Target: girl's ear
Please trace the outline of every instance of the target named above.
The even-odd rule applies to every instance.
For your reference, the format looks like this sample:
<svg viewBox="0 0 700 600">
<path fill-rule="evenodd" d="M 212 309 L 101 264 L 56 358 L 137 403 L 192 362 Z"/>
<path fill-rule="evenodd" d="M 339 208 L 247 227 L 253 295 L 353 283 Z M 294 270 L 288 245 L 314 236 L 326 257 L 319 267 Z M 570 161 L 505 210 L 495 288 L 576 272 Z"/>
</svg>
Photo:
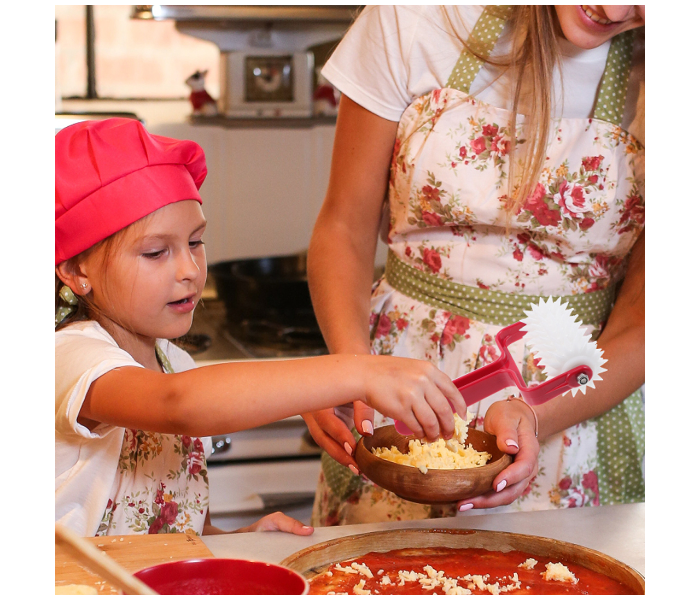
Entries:
<svg viewBox="0 0 700 600">
<path fill-rule="evenodd" d="M 65 261 L 56 266 L 56 274 L 61 281 L 71 289 L 76 296 L 82 296 L 86 295 L 91 291 L 91 287 L 87 277 L 78 264 L 76 264 L 71 261 Z"/>
</svg>

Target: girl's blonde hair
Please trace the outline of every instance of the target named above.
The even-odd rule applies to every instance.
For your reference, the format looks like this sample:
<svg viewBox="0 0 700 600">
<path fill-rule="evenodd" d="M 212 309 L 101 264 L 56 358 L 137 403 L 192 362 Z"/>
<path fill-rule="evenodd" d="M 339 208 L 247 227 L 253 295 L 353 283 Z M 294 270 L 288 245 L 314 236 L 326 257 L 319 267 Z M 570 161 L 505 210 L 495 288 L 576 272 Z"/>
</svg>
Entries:
<svg viewBox="0 0 700 600">
<path fill-rule="evenodd" d="M 75 271 L 79 263 L 95 253 L 101 257 L 101 266 L 100 273 L 104 281 L 104 277 L 111 259 L 116 255 L 127 233 L 138 227 L 143 227 L 143 224 L 150 214 L 140 220 L 120 230 L 74 257 L 65 261 L 69 270 Z M 86 295 L 75 295 L 78 304 L 72 306 L 67 303 L 60 293 L 61 288 L 65 285 L 56 273 L 55 278 L 55 311 L 64 308 L 72 308 L 71 312 L 59 323 L 55 327 L 56 332 L 72 323 L 89 320 L 97 320 L 103 315 L 103 311 Z"/>
<path fill-rule="evenodd" d="M 96 320 L 101 313 L 100 309 L 95 304 L 87 295 L 74 295 L 78 303 L 72 306 L 67 303 L 60 293 L 61 288 L 66 284 L 55 274 L 55 311 L 64 308 L 70 308 L 71 312 L 59 323 L 55 327 L 56 332 L 72 323 L 89 320 Z M 75 271 L 79 263 L 95 253 L 102 253 L 103 273 L 111 255 L 115 252 L 115 247 L 124 231 L 123 229 L 74 257 L 65 261 L 68 269 Z"/>
<path fill-rule="evenodd" d="M 561 61 L 556 38 L 558 23 L 553 5 L 517 5 L 512 7 L 505 26 L 511 29 L 513 44 L 510 53 L 502 57 L 486 56 L 476 47 L 477 43 L 470 39 L 464 40 L 457 32 L 444 6 L 443 11 L 452 28 L 452 33 L 457 36 L 467 49 L 479 59 L 501 69 L 501 76 L 507 69 L 513 73 L 515 82 L 510 119 L 511 136 L 516 136 L 516 120 L 520 108 L 527 117 L 525 122 L 527 129 L 526 142 L 517 152 L 522 158 L 522 168 L 516 181 L 515 172 L 516 144 L 514 139 L 509 148 L 510 164 L 508 179 L 508 202 L 505 209 L 509 216 L 516 213 L 536 186 L 546 158 L 546 151 L 549 134 L 552 103 L 551 93 L 555 68 Z M 521 96 L 524 83 L 528 79 L 531 83 L 532 93 L 523 100 Z"/>
</svg>

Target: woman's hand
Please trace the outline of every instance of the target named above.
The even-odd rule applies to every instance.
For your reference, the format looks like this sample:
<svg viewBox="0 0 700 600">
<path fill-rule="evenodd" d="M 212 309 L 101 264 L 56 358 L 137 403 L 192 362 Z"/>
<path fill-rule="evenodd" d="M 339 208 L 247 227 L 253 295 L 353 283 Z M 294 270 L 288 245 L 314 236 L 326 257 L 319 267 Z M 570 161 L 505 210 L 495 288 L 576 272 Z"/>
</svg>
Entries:
<svg viewBox="0 0 700 600">
<path fill-rule="evenodd" d="M 356 446 L 355 438 L 343 420 L 335 414 L 335 410 L 331 408 L 301 415 L 306 423 L 311 435 L 318 445 L 339 463 L 349 468 L 358 476 L 359 468 L 353 458 Z"/>
<path fill-rule="evenodd" d="M 237 530 L 233 533 L 272 531 L 280 531 L 290 533 L 297 535 L 311 535 L 314 531 L 313 527 L 305 525 L 299 521 L 281 512 L 275 512 L 264 517 L 249 526 Z"/>
<path fill-rule="evenodd" d="M 458 507 L 460 511 L 472 508 L 490 508 L 511 503 L 523 494 L 538 471 L 538 460 L 539 444 L 535 434 L 535 419 L 530 409 L 521 401 L 501 401 L 489 406 L 484 419 L 484 430 L 496 436 L 499 449 L 509 454 L 515 455 L 514 461 L 495 478 L 493 485 L 494 491 L 459 502 Z"/>
</svg>

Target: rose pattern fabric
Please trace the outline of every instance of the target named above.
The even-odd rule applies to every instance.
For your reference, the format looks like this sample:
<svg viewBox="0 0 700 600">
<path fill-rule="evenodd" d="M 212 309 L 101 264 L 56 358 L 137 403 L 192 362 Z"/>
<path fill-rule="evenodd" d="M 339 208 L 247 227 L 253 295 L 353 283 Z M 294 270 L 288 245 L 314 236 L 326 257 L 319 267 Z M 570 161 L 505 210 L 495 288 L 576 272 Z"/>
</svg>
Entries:
<svg viewBox="0 0 700 600">
<path fill-rule="evenodd" d="M 388 244 L 394 253 L 413 267 L 446 280 L 489 290 L 547 296 L 589 293 L 616 284 L 624 275 L 627 255 L 644 228 L 644 150 L 640 143 L 617 126 L 591 119 L 562 119 L 553 123 L 545 166 L 533 191 L 508 221 L 507 210 L 512 202 L 508 197 L 509 144 L 517 149 L 526 142 L 521 120 L 517 120 L 515 135 L 509 130 L 510 113 L 483 103 L 457 90 L 441 89 L 414 100 L 400 120 L 392 158 L 388 192 L 389 214 Z M 370 335 L 372 353 L 429 359 L 453 379 L 495 360 L 499 354 L 494 337 L 501 328 L 436 309 L 396 291 L 383 277 L 372 288 Z M 509 506 L 489 509 L 489 513 L 596 505 L 600 502 L 597 481 L 597 429 L 593 419 L 551 437 L 541 444 L 538 471 L 521 497 Z M 324 486 L 322 475 L 311 524 L 330 525 L 432 517 L 430 507 L 405 502 L 365 481 L 346 502 L 340 501 Z M 518 341 L 508 349 L 520 366 L 525 381 L 534 384 L 546 379 L 531 351 Z M 513 387 L 470 406 L 480 429 L 488 406 L 516 391 Z M 392 421 L 375 413 L 375 429 Z M 603 323 L 592 323 L 590 329 L 600 331 Z"/>
<path fill-rule="evenodd" d="M 563 295 L 583 293 L 614 285 L 624 274 L 625 258 L 644 227 L 643 148 L 632 136 L 612 124 L 590 119 L 563 119 L 555 122 L 546 163 L 536 187 L 508 223 L 505 209 L 512 201 L 507 197 L 508 149 L 515 139 L 516 149 L 526 141 L 519 120 L 514 137 L 509 130 L 509 112 L 480 102 L 456 90 L 441 89 L 416 100 L 402 116 L 392 159 L 389 189 L 390 225 L 388 237 L 391 248 L 415 267 L 448 280 L 499 291 Z M 618 178 L 621 168 L 632 172 L 634 177 Z M 523 244 L 522 236 L 529 236 L 530 244 Z M 469 270 L 464 272 L 464 263 L 469 261 Z M 444 147 L 450 148 L 445 161 Z"/>
<path fill-rule="evenodd" d="M 200 438 L 183 435 L 170 435 L 126 429 L 119 459 L 114 491 L 110 498 L 97 535 L 172 533 L 201 534 L 208 506 L 208 479 L 205 448 Z"/>
</svg>

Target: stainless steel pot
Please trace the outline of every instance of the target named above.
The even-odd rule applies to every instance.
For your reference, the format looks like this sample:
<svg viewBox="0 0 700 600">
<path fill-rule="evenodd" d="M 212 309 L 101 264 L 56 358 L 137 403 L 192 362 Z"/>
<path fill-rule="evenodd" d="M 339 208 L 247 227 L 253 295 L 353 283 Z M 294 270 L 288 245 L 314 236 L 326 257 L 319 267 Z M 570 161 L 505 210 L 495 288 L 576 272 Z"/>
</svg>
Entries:
<svg viewBox="0 0 700 600">
<path fill-rule="evenodd" d="M 209 270 L 214 279 L 218 297 L 222 300 L 225 306 L 227 321 L 235 330 L 236 334 L 248 339 L 259 339 L 276 344 L 286 344 L 297 347 L 310 346 L 323 346 L 323 339 L 315 317 L 308 286 L 306 267 L 306 252 L 292 255 L 226 261 L 210 266 Z"/>
</svg>

